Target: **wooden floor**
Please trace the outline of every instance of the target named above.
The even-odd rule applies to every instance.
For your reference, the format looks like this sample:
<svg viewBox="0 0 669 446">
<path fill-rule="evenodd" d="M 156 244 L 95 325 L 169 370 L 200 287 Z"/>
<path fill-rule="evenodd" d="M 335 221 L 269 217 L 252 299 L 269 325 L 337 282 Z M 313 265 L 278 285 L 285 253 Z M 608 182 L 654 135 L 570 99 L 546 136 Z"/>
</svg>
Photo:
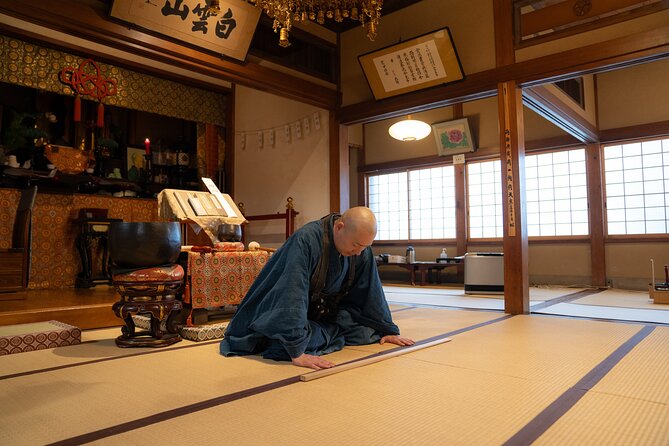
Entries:
<svg viewBox="0 0 669 446">
<path fill-rule="evenodd" d="M 98 285 L 90 289 L 74 288 L 43 290 L 31 290 L 14 293 L 0 293 L 0 325 L 10 325 L 55 320 L 84 329 L 89 329 L 120 326 L 123 322 L 115 316 L 111 308 L 113 303 L 120 299 L 113 287 L 105 285 Z"/>
</svg>

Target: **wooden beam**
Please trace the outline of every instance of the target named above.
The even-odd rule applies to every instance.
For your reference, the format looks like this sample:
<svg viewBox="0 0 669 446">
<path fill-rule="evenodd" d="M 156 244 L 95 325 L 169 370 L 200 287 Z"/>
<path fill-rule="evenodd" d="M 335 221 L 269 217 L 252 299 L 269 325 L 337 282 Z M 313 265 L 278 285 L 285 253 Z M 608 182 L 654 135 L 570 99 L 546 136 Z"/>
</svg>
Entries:
<svg viewBox="0 0 669 446">
<path fill-rule="evenodd" d="M 590 143 L 599 141 L 599 132 L 597 128 L 574 110 L 564 103 L 561 98 L 556 95 L 548 88 L 544 85 L 538 85 L 540 86 L 528 87 L 523 90 L 523 104 L 538 114 L 573 136 L 578 140 L 585 143 Z"/>
<path fill-rule="evenodd" d="M 669 120 L 652 123 L 602 130 L 600 132 L 600 140 L 602 143 L 609 142 L 621 141 L 652 136 L 660 136 L 669 135 Z"/>
<path fill-rule="evenodd" d="M 222 79 L 327 109 L 335 109 L 338 105 L 338 93 L 333 89 L 265 67 L 250 61 L 241 62 L 229 60 L 211 52 L 159 37 L 111 20 L 106 13 L 106 5 L 83 3 L 72 0 L 42 0 L 38 2 L 19 2 L 8 0 L 0 0 L 0 12 L 18 19 L 15 25 L 3 25 L 3 31 L 28 40 L 73 51 L 87 56 L 93 53 L 92 48 L 26 31 L 19 20 L 28 22 L 99 44 L 215 78 Z M 110 53 L 98 55 L 108 61 L 119 65 L 140 68 L 138 64 Z M 141 69 L 171 78 L 175 74 L 154 67 L 143 65 Z M 221 88 L 216 84 L 210 84 L 215 88 Z"/>
<path fill-rule="evenodd" d="M 591 286 L 606 287 L 605 239 L 604 222 L 604 197 L 602 185 L 602 169 L 600 144 L 596 143 L 587 145 L 586 152 L 586 163 L 588 183 L 589 215 L 590 242 L 591 250 Z"/>
<path fill-rule="evenodd" d="M 493 0 L 495 46 L 496 66 L 498 67 L 513 64 L 515 61 L 514 40 L 513 21 L 513 0 Z"/>
<path fill-rule="evenodd" d="M 627 8 L 643 3 L 638 0 L 608 0 L 588 2 L 591 7 L 581 15 L 577 15 L 574 10 L 574 2 L 561 2 L 532 11 L 520 16 L 520 30 L 523 36 L 531 35 L 544 31 L 562 27 L 590 18 L 598 19 L 601 15 L 617 11 L 624 8 Z"/>
<path fill-rule="evenodd" d="M 498 111 L 501 130 L 500 135 L 500 157 L 502 161 L 502 190 L 504 194 L 503 209 L 504 237 L 503 241 L 504 263 L 504 288 L 505 312 L 513 314 L 529 313 L 528 237 L 527 233 L 525 195 L 524 131 L 522 101 L 522 92 L 514 81 L 499 84 Z"/>
<path fill-rule="evenodd" d="M 524 87 L 561 80 L 580 75 L 615 69 L 640 63 L 669 57 L 669 26 L 659 28 L 621 37 L 610 40 L 493 69 L 466 75 L 465 79 L 456 83 L 436 87 L 378 101 L 374 100 L 350 105 L 340 108 L 338 115 L 342 124 L 367 123 L 443 107 L 457 103 L 496 96 L 498 83 L 512 81 Z"/>
</svg>

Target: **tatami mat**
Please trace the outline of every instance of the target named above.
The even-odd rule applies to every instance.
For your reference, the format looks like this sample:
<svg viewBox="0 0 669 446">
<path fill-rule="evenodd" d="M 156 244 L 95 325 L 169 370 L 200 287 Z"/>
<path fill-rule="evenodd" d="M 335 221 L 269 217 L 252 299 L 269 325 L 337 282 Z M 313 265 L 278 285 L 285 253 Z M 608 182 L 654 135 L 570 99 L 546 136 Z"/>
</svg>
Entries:
<svg viewBox="0 0 669 446">
<path fill-rule="evenodd" d="M 168 349 L 182 349 L 187 346 L 192 346 L 196 343 L 186 340 L 161 349 L 147 348 L 118 348 L 113 340 L 121 334 L 120 328 L 109 328 L 100 330 L 82 331 L 82 343 L 77 345 L 14 354 L 2 360 L 4 364 L 0 370 L 0 381 L 4 376 L 19 374 L 37 370 L 71 366 L 72 365 L 104 360 L 112 358 L 120 358 L 145 354 L 160 354 Z"/>
<path fill-rule="evenodd" d="M 145 443 L 157 438 L 165 438 L 167 432 L 177 443 L 185 443 L 194 438 L 205 444 L 212 444 L 223 434 L 226 442 L 245 445 L 396 445 L 500 444 L 542 408 L 559 394 L 560 389 L 545 382 L 530 382 L 517 378 L 431 364 L 402 357 L 306 383 L 299 383 L 270 392 L 186 416 L 181 419 L 154 425 L 118 436 L 112 444 L 122 444 L 129 441 Z M 450 343 L 433 348 L 447 350 Z M 262 420 L 263 428 L 259 429 L 258 420 Z"/>
<path fill-rule="evenodd" d="M 612 394 L 634 399 L 639 399 L 664 405 L 669 407 L 669 361 L 669 327 L 655 327 L 652 333 L 626 356 L 620 362 L 616 368 L 609 373 L 594 387 L 593 392 Z"/>
<path fill-rule="evenodd" d="M 667 377 L 667 359 L 669 355 L 669 327 L 655 327 L 654 331 L 634 349 L 568 412 L 537 441 L 538 445 L 586 444 L 591 445 L 631 444 L 640 445 L 665 445 L 669 443 L 669 381 Z M 639 428 L 640 422 L 644 428 Z"/>
<path fill-rule="evenodd" d="M 533 444 L 562 446 L 567 445 L 587 445 L 598 446 L 625 445 L 666 446 L 669 442 L 669 406 L 642 400 L 592 392 L 588 392 L 576 405 L 573 409 L 564 415 L 542 436 Z"/>
<path fill-rule="evenodd" d="M 654 304 L 647 291 L 620 290 L 618 289 L 608 289 L 604 291 L 580 298 L 570 303 L 585 305 L 607 306 L 614 307 L 631 308 L 669 311 L 669 304 Z"/>
<path fill-rule="evenodd" d="M 0 419 L 0 444 L 31 445 L 70 439 L 65 444 L 81 444 L 80 434 L 97 444 L 171 444 L 299 445 L 386 444 L 419 445 L 464 444 L 503 444 L 643 327 L 639 325 L 532 315 L 509 316 L 499 312 L 413 307 L 405 309 L 394 305 L 393 317 L 404 335 L 420 340 L 450 333 L 453 341 L 306 383 L 295 378 L 308 370 L 291 365 L 252 357 L 223 358 L 218 352 L 218 343 L 166 349 L 156 353 L 136 355 L 0 380 L 0 406 L 7 408 Z M 617 438 L 602 430 L 610 445 L 630 444 L 630 438 L 669 442 L 669 429 L 666 425 L 667 383 L 654 388 L 652 383 L 661 378 L 663 364 L 669 363 L 669 328 L 657 327 L 564 416 L 576 413 L 591 398 L 610 395 L 612 401 L 597 407 L 623 413 L 624 400 L 632 401 L 624 435 Z M 113 330 L 109 339 L 48 351 L 30 352 L 44 357 L 33 361 L 41 366 L 54 357 L 82 358 L 112 355 L 107 346 L 118 333 Z M 581 414 L 563 428 L 557 423 L 540 439 L 558 444 L 561 438 L 580 439 L 573 425 L 580 426 L 582 436 L 590 427 Z M 327 357 L 339 364 L 396 347 L 377 345 L 348 347 Z M 4 366 L 29 353 L 1 358 Z M 595 421 L 596 429 L 608 429 L 608 420 Z M 644 431 L 648 419 L 654 423 L 652 436 Z M 560 444 L 590 444 L 571 440 Z M 104 336 L 103 330 L 90 336 Z"/>
<path fill-rule="evenodd" d="M 225 439 L 243 445 L 288 445 L 317 443 L 321 445 L 359 444 L 380 445 L 502 444 L 623 342 L 639 330 L 639 326 L 609 324 L 589 321 L 566 321 L 557 319 L 523 316 L 510 318 L 456 336 L 452 342 L 307 383 L 298 383 L 248 398 L 212 408 L 174 420 L 149 426 L 113 438 L 113 445 L 129 441 L 146 442 L 176 432 L 175 443 L 184 442 L 196 435 L 205 443 L 214 442 L 222 427 L 216 421 L 225 420 Z M 265 420 L 263 429 L 258 430 L 257 419 Z M 570 346 L 565 349 L 558 348 L 561 341 Z M 431 310 L 450 314 L 456 311 Z"/>
</svg>

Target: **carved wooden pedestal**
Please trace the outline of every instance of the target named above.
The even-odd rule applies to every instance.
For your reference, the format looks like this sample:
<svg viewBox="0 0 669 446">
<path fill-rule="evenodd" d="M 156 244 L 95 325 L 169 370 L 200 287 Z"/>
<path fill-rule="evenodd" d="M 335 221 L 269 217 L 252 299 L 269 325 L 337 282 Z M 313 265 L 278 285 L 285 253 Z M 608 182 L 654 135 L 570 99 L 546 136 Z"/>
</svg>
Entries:
<svg viewBox="0 0 669 446">
<path fill-rule="evenodd" d="M 176 299 L 176 295 L 182 288 L 184 272 L 180 265 L 169 266 L 148 268 L 121 274 L 114 274 L 113 279 L 114 287 L 121 296 L 121 300 L 115 303 L 112 308 L 116 316 L 124 320 L 125 324 L 122 328 L 122 335 L 116 338 L 116 345 L 120 347 L 161 347 L 173 344 L 181 341 L 176 328 L 179 312 L 182 308 L 182 302 Z M 132 316 L 139 314 L 150 316 L 150 330 L 137 332 Z"/>
</svg>

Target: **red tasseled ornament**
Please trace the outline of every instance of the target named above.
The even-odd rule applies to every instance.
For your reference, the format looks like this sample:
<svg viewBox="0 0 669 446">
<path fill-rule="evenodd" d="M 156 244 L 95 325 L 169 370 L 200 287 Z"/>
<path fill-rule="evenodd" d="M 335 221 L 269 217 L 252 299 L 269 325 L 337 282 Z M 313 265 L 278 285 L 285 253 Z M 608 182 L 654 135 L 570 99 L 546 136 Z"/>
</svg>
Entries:
<svg viewBox="0 0 669 446">
<path fill-rule="evenodd" d="M 104 107 L 102 103 L 103 102 L 100 102 L 97 109 L 97 127 L 101 128 L 104 127 Z"/>
<path fill-rule="evenodd" d="M 74 122 L 80 122 L 81 118 L 81 100 L 79 95 L 77 94 L 74 99 L 74 105 L 73 118 Z"/>
</svg>

